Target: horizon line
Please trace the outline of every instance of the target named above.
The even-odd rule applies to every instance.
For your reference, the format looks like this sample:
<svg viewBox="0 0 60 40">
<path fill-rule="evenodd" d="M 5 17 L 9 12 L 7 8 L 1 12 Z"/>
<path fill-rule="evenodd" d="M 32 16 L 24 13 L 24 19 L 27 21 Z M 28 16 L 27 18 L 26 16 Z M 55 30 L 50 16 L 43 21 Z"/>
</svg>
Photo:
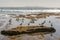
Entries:
<svg viewBox="0 0 60 40">
<path fill-rule="evenodd" d="M 42 7 L 42 6 L 39 6 L 39 8 L 42 7 L 42 8 L 60 8 L 60 7 Z M 38 6 L 19 6 L 19 7 L 38 7 Z M 5 6 L 5 7 L 9 7 L 9 6 Z M 14 6 L 10 6 L 10 7 L 14 7 Z M 18 7 L 18 6 L 15 6 L 15 7 Z"/>
</svg>

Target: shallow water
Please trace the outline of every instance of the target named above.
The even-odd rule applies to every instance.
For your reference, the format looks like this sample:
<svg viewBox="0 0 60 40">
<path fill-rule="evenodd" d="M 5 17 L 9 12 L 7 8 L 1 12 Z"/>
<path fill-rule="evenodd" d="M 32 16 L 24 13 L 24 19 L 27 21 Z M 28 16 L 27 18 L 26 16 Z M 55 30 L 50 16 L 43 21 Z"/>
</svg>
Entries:
<svg viewBox="0 0 60 40">
<path fill-rule="evenodd" d="M 16 37 L 16 40 L 20 39 L 18 40 L 22 39 L 20 40 L 29 40 L 27 39 L 31 40 L 59 40 L 60 38 L 60 19 L 57 19 L 56 16 L 50 16 L 45 18 L 41 18 L 37 19 L 36 17 L 36 21 L 34 23 L 30 23 L 29 27 L 30 26 L 34 26 L 33 25 L 35 26 L 40 24 L 45 20 L 47 21 L 43 24 L 46 25 L 44 26 L 51 27 L 51 24 L 53 24 L 52 28 L 53 26 L 56 30 L 56 32 L 51 34 L 41 35 L 33 35 L 35 36 L 28 35 L 24 35 L 20 37 Z M 24 26 L 28 25 L 28 23 L 32 20 L 24 18 L 19 18 L 19 21 L 16 21 L 16 18 L 6 17 L 0 17 L 0 22 L 1 22 L 5 24 L 0 27 L 0 31 L 3 30 L 8 30 L 12 28 L 16 28 L 17 26 Z M 0 35 L 0 40 L 12 40 L 10 39 L 6 36 L 0 34 L 1 36 Z M 10 18 L 11 20 L 12 18 L 12 21 L 10 25 L 7 25 L 10 23 L 8 22 Z M 22 19 L 24 19 L 23 24 L 22 22 Z M 22 23 L 22 25 L 20 25 L 21 23 Z M 51 21 L 50 23 L 48 22 Z M 31 38 L 32 39 L 30 39 L 30 38 Z"/>
</svg>

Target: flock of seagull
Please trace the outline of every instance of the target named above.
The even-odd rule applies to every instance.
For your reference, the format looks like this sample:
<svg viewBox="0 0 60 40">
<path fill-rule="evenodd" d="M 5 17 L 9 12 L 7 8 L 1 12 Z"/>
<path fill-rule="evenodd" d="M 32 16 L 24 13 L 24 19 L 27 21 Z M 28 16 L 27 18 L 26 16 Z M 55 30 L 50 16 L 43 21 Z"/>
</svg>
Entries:
<svg viewBox="0 0 60 40">
<path fill-rule="evenodd" d="M 31 19 L 31 20 L 28 24 L 29 27 L 30 23 L 33 23 L 38 20 L 36 19 L 32 18 L 34 19 Z M 45 20 L 40 24 L 38 24 L 43 26 L 46 22 L 46 20 Z M 11 26 L 12 20 L 12 19 L 9 19 L 9 23 Z M 20 25 L 23 25 L 24 21 L 24 17 L 22 20 L 22 24 L 21 22 Z M 50 25 L 51 23 L 51 27 L 53 27 L 53 25 L 51 21 L 49 20 Z M 16 18 L 16 20 L 18 23 L 20 19 L 18 18 Z"/>
</svg>

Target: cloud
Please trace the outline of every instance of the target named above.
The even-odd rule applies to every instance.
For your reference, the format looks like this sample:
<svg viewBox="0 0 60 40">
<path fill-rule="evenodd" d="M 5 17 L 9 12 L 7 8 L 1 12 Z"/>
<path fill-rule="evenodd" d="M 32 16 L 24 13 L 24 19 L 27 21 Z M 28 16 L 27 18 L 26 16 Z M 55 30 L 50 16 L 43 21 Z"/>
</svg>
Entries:
<svg viewBox="0 0 60 40">
<path fill-rule="evenodd" d="M 60 7 L 60 0 L 0 0 L 0 7 L 17 7 L 30 6 L 37 6 L 40 7 L 38 6 L 47 7 Z"/>
</svg>

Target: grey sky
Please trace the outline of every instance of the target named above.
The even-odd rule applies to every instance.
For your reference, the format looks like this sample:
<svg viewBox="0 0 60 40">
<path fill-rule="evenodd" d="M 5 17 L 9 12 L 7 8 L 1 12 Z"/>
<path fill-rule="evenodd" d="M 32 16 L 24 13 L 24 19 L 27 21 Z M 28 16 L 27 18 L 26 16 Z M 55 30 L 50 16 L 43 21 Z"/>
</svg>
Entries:
<svg viewBox="0 0 60 40">
<path fill-rule="evenodd" d="M 0 0 L 0 7 L 20 7 L 29 6 L 42 7 L 60 7 L 60 0 Z"/>
</svg>

